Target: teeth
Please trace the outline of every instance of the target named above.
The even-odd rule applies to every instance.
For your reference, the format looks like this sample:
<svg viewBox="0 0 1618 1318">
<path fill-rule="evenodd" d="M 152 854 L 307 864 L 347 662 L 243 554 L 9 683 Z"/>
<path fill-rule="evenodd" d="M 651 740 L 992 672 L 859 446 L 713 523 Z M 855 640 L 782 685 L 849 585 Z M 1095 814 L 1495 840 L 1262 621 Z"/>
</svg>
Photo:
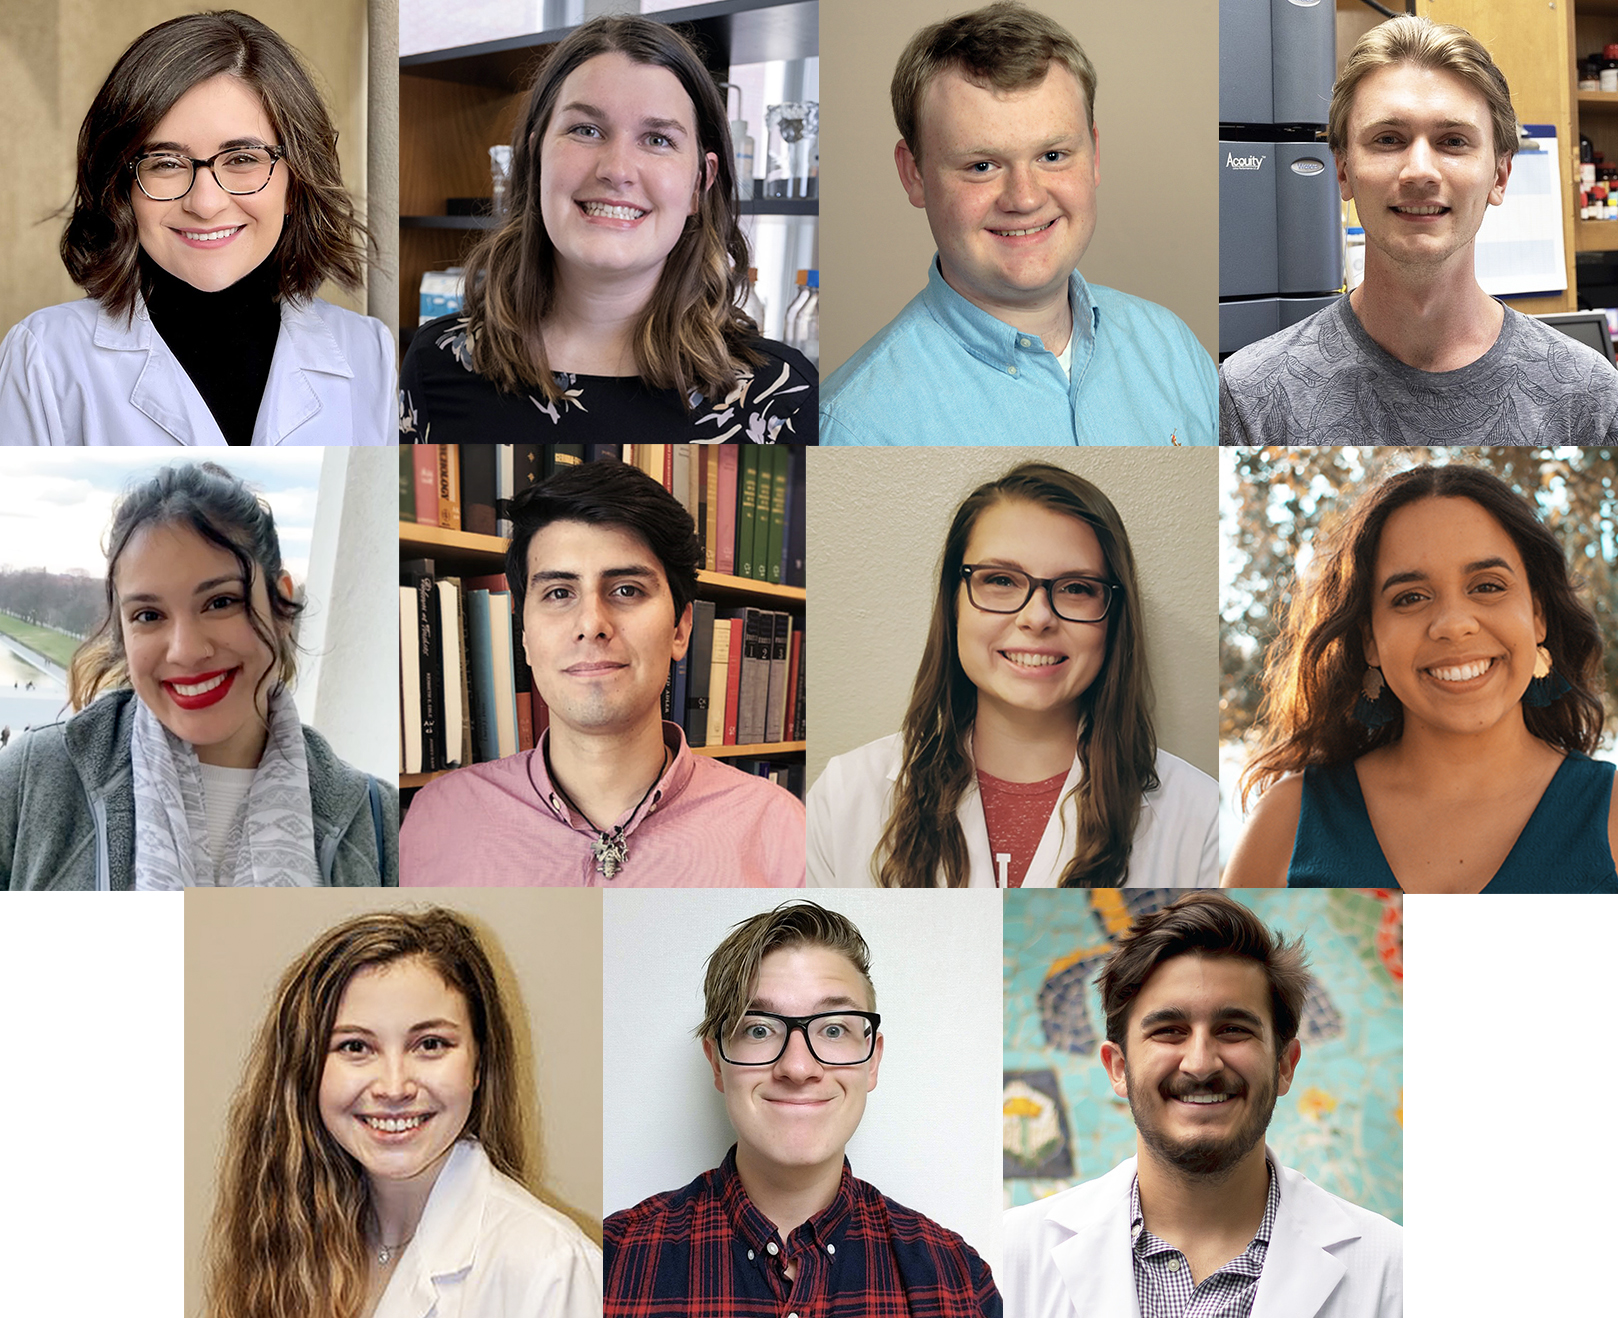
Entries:
<svg viewBox="0 0 1618 1318">
<path fill-rule="evenodd" d="M 406 1118 L 361 1117 L 363 1121 L 374 1129 L 387 1133 L 401 1133 L 418 1128 L 426 1119 L 425 1115 Z"/>
<path fill-rule="evenodd" d="M 1002 656 L 1012 663 L 1024 667 L 1041 667 L 1050 666 L 1063 662 L 1064 656 L 1028 654 L 1002 651 Z"/>
<path fill-rule="evenodd" d="M 185 236 L 194 241 L 209 242 L 222 240 L 231 236 L 238 232 L 242 226 L 237 226 L 232 228 L 204 233 L 185 231 Z"/>
<path fill-rule="evenodd" d="M 1434 215 L 1442 213 L 1445 208 L 1440 206 L 1401 206 L 1395 208 L 1398 212 L 1414 215 Z"/>
<path fill-rule="evenodd" d="M 1042 225 L 1032 228 L 1013 230 L 998 230 L 992 231 L 1001 236 L 1012 237 L 1025 236 L 1037 233 L 1049 228 L 1055 222 L 1052 220 Z"/>
<path fill-rule="evenodd" d="M 638 219 L 645 215 L 646 211 L 626 206 L 609 205 L 600 203 L 583 203 L 583 208 L 588 215 L 633 220 Z"/>
<path fill-rule="evenodd" d="M 194 697 L 216 689 L 231 675 L 227 672 L 218 675 L 201 683 L 189 685 L 173 682 L 169 684 L 177 694 L 188 697 Z"/>
<path fill-rule="evenodd" d="M 1178 1101 L 1201 1105 L 1209 1105 L 1222 1103 L 1227 1101 L 1234 1096 L 1227 1094 L 1214 1095 L 1206 1094 L 1193 1094 L 1179 1097 Z"/>
<path fill-rule="evenodd" d="M 1440 668 L 1429 668 L 1430 674 L 1441 681 L 1456 682 L 1466 681 L 1480 676 L 1491 667 L 1493 660 L 1481 660 L 1463 666 Z"/>
</svg>

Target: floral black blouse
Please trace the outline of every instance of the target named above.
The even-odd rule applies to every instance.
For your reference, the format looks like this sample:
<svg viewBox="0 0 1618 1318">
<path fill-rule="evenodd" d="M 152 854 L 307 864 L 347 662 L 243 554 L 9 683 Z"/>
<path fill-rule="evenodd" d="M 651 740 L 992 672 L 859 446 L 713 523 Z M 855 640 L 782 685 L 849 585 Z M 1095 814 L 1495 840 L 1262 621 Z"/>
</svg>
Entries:
<svg viewBox="0 0 1618 1318">
<path fill-rule="evenodd" d="M 729 396 L 712 401 L 693 391 L 688 410 L 674 390 L 649 388 L 639 377 L 611 377 L 555 373 L 565 396 L 552 403 L 539 394 L 505 392 L 473 371 L 468 321 L 456 314 L 427 322 L 415 332 L 400 370 L 400 443 L 603 442 L 654 440 L 659 442 L 816 444 L 818 375 L 804 355 L 781 343 L 757 337 L 749 344 L 764 360 L 753 372 L 743 372 Z"/>
</svg>

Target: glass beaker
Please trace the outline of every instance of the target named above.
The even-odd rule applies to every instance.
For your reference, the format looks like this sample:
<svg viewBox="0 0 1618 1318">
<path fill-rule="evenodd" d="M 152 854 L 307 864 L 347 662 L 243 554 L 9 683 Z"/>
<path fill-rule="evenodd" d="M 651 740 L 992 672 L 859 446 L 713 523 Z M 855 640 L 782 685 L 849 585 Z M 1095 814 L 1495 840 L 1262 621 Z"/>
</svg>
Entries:
<svg viewBox="0 0 1618 1318">
<path fill-rule="evenodd" d="M 767 156 L 763 195 L 768 198 L 806 198 L 817 196 L 818 171 L 812 167 L 818 160 L 818 102 L 786 102 L 768 107 L 765 117 L 768 129 Z"/>
</svg>

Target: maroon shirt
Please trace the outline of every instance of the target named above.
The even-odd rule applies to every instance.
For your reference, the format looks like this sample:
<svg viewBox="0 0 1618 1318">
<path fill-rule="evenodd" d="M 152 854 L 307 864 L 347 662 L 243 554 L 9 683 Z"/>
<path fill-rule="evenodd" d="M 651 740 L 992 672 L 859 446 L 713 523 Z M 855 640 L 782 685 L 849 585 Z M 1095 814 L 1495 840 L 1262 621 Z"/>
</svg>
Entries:
<svg viewBox="0 0 1618 1318">
<path fill-rule="evenodd" d="M 1020 887 L 1058 801 L 1069 770 L 1036 783 L 1014 783 L 993 777 L 978 769 L 976 773 L 999 887 Z M 1000 859 L 1002 855 L 1010 855 L 1003 881 Z"/>
</svg>

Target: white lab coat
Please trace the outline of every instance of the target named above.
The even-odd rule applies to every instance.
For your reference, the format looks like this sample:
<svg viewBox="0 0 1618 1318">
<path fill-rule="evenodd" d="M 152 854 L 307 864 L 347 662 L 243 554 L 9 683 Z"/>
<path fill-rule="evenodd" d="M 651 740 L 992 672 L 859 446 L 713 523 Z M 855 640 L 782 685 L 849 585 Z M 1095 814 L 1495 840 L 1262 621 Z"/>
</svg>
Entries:
<svg viewBox="0 0 1618 1318">
<path fill-rule="evenodd" d="M 1005 1213 L 1002 1263 L 997 1272 L 1007 1318 L 1139 1318 L 1130 1239 L 1129 1198 L 1137 1160 L 1131 1157 L 1101 1178 Z M 1280 1176 L 1278 1211 L 1250 1318 L 1403 1318 L 1402 1227 L 1321 1189 L 1297 1171 L 1283 1167 L 1270 1149 L 1265 1151 Z"/>
<path fill-rule="evenodd" d="M 520 1185 L 495 1170 L 478 1142 L 468 1139 L 456 1144 L 435 1182 L 422 1217 L 375 1311 L 375 1318 L 601 1318 L 602 1294 L 602 1252 L 566 1217 L 540 1203 Z"/>
<path fill-rule="evenodd" d="M 222 446 L 227 443 L 209 408 L 139 301 L 128 324 L 89 298 L 35 311 L 12 328 L 0 345 L 0 444 Z M 395 354 L 391 334 L 381 322 L 316 299 L 283 305 L 281 324 L 252 439 L 253 445 L 376 445 L 397 443 Z"/>
<path fill-rule="evenodd" d="M 897 733 L 831 759 L 809 792 L 807 802 L 807 885 L 811 887 L 874 886 L 871 859 L 891 815 L 894 786 L 901 766 L 902 740 Z M 1145 795 L 1134 839 L 1126 887 L 1217 887 L 1218 788 L 1213 779 L 1182 760 L 1159 749 L 1156 762 L 1161 787 Z M 1023 887 L 1055 887 L 1070 856 L 1077 831 L 1077 806 L 1066 799 L 1084 771 L 1077 755 L 1061 790 L 1060 808 L 1052 813 L 1023 881 Z M 980 795 L 974 779 L 957 810 L 969 858 L 969 887 L 996 887 L 1000 868 L 991 848 Z"/>
</svg>

